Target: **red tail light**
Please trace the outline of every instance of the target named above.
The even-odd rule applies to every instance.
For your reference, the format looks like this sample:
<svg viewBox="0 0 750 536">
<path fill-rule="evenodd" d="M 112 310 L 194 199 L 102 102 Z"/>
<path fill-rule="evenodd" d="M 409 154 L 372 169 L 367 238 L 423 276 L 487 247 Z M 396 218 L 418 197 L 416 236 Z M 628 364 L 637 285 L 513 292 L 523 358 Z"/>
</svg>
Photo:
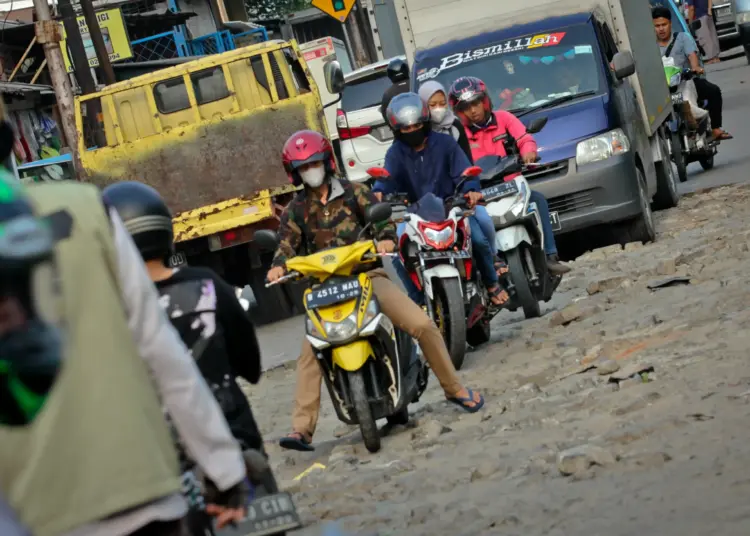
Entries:
<svg viewBox="0 0 750 536">
<path fill-rule="evenodd" d="M 367 135 L 371 132 L 371 127 L 357 127 L 349 128 L 345 113 L 340 108 L 337 112 L 336 124 L 340 139 L 352 139 Z"/>
<path fill-rule="evenodd" d="M 442 250 L 446 249 L 452 246 L 455 240 L 455 233 L 454 222 L 450 220 L 438 223 L 418 221 L 418 229 L 427 244 L 435 249 Z"/>
</svg>

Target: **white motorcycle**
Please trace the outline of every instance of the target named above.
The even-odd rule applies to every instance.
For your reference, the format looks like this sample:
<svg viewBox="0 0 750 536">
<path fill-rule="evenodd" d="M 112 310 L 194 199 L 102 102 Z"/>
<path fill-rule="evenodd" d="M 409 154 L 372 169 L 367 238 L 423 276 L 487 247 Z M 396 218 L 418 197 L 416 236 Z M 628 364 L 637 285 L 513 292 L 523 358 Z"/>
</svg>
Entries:
<svg viewBox="0 0 750 536">
<path fill-rule="evenodd" d="M 516 173 L 520 173 L 525 169 L 516 155 L 503 158 L 491 156 L 480 159 L 476 164 L 484 170 L 480 176 L 486 209 L 493 221 L 496 230 L 495 241 L 499 257 L 505 261 L 508 267 L 508 273 L 501 278 L 505 285 L 510 297 L 508 308 L 512 311 L 522 308 L 526 318 L 538 317 L 541 313 L 540 301 L 548 302 L 561 280 L 561 276 L 554 276 L 548 272 L 540 214 L 536 204 L 530 201 L 531 188 L 522 174 L 507 182 L 504 177 Z"/>
</svg>

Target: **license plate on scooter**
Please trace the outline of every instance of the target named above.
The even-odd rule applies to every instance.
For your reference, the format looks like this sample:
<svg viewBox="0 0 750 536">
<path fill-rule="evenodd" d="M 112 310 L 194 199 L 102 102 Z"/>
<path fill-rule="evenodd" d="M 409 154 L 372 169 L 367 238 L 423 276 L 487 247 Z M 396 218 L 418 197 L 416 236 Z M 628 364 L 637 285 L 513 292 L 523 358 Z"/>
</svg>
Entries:
<svg viewBox="0 0 750 536">
<path fill-rule="evenodd" d="M 483 189 L 481 192 L 485 201 L 489 202 L 500 198 L 512 195 L 518 192 L 517 182 L 511 181 L 510 182 L 506 182 Z"/>
<path fill-rule="evenodd" d="M 466 259 L 471 257 L 468 251 L 464 250 L 455 251 L 451 250 L 436 250 L 432 251 L 426 251 L 420 252 L 421 257 L 429 260 L 445 258 Z"/>
<path fill-rule="evenodd" d="M 561 223 L 558 214 L 558 212 L 550 212 L 550 218 L 552 229 L 553 231 L 557 231 L 561 230 Z"/>
<path fill-rule="evenodd" d="M 683 96 L 681 92 L 678 92 L 671 94 L 671 100 L 673 104 L 679 104 L 683 102 Z"/>
<path fill-rule="evenodd" d="M 269 536 L 296 529 L 302 526 L 300 519 L 290 494 L 286 492 L 255 498 L 247 507 L 247 515 L 245 519 L 238 523 L 236 527 L 226 528 L 216 532 L 216 536 Z"/>
</svg>

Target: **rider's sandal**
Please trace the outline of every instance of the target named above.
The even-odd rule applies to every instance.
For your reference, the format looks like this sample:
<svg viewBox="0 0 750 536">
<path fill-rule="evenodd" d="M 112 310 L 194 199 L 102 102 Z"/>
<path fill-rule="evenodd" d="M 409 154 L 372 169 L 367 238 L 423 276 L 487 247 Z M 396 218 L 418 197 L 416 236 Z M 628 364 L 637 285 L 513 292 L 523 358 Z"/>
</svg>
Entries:
<svg viewBox="0 0 750 536">
<path fill-rule="evenodd" d="M 279 444 L 283 449 L 305 452 L 315 451 L 314 447 L 300 432 L 293 432 L 279 440 Z"/>
<path fill-rule="evenodd" d="M 491 304 L 496 307 L 501 307 L 505 305 L 508 301 L 508 296 L 506 295 L 505 299 L 499 303 L 495 303 L 494 298 L 501 298 L 501 294 L 505 291 L 500 284 L 491 289 L 487 289 Z"/>
<path fill-rule="evenodd" d="M 509 269 L 507 264 L 503 261 L 497 260 L 494 264 L 495 271 L 497 272 L 498 276 L 502 276 L 507 273 L 508 273 Z"/>
<path fill-rule="evenodd" d="M 467 388 L 468 396 L 464 397 L 451 397 L 447 398 L 448 401 L 459 406 L 469 413 L 474 413 L 480 410 L 484 406 L 485 402 L 484 398 L 480 393 L 479 397 L 479 401 L 474 400 L 474 392 L 470 389 Z"/>
</svg>

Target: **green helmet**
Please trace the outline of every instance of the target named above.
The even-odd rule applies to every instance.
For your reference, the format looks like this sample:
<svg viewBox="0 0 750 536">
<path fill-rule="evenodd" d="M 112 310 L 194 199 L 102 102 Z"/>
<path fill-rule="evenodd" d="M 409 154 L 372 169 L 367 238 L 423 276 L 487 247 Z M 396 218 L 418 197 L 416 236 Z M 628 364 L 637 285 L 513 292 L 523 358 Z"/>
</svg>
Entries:
<svg viewBox="0 0 750 536">
<path fill-rule="evenodd" d="M 49 224 L 35 215 L 32 205 L 17 181 L 0 177 L 0 425 L 23 426 L 33 421 L 41 410 L 56 379 L 62 362 L 60 330 L 56 323 L 57 308 L 54 300 L 57 284 L 54 265 L 54 235 Z"/>
</svg>

